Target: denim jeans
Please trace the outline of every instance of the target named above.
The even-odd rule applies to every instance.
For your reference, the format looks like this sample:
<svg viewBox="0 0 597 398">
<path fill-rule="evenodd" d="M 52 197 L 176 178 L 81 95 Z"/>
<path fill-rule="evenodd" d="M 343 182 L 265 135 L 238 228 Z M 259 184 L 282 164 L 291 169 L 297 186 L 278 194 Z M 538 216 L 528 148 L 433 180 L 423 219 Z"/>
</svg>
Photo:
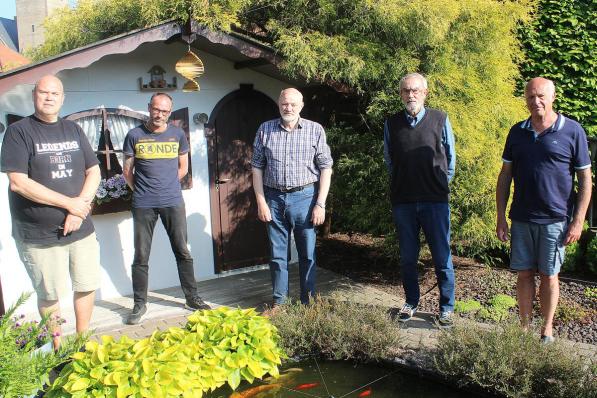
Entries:
<svg viewBox="0 0 597 398">
<path fill-rule="evenodd" d="M 143 304 L 147 303 L 148 279 L 148 264 L 155 225 L 159 216 L 169 238 L 171 247 L 175 256 L 177 265 L 179 278 L 184 295 L 188 299 L 196 295 L 197 287 L 194 276 L 193 259 L 187 247 L 187 229 L 185 203 L 175 207 L 159 208 L 132 208 L 132 212 L 134 224 L 134 240 L 135 252 L 132 267 L 132 281 L 135 304 Z"/>
<path fill-rule="evenodd" d="M 287 193 L 266 187 L 264 187 L 265 197 L 271 213 L 272 221 L 267 224 L 267 229 L 269 237 L 271 252 L 270 268 L 273 288 L 273 298 L 274 304 L 281 304 L 285 302 L 288 295 L 289 286 L 288 277 L 288 264 L 290 257 L 289 244 L 291 231 L 293 231 L 299 259 L 300 293 L 301 303 L 308 304 L 310 295 L 314 295 L 315 289 L 315 251 L 316 233 L 311 219 L 313 207 L 316 199 L 314 186 L 312 185 L 300 191 Z"/>
<path fill-rule="evenodd" d="M 420 248 L 419 233 L 422 228 L 431 252 L 440 293 L 439 307 L 441 311 L 453 311 L 454 305 L 454 288 L 455 280 L 452 259 L 450 249 L 450 211 L 448 202 L 416 202 L 393 205 L 393 216 L 397 231 L 400 254 L 400 263 L 405 294 L 407 303 L 413 306 L 418 306 L 420 295 L 417 266 Z"/>
</svg>

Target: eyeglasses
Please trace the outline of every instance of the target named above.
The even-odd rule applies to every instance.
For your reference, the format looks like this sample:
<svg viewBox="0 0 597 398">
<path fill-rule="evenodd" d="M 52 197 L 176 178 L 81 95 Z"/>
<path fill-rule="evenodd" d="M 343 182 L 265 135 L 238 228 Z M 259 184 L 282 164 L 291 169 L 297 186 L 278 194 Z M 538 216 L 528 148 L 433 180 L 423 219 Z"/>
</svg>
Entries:
<svg viewBox="0 0 597 398">
<path fill-rule="evenodd" d="M 162 110 L 154 107 L 150 107 L 150 111 L 153 113 L 158 114 L 167 115 L 171 113 L 171 110 Z"/>
<path fill-rule="evenodd" d="M 409 94 L 411 93 L 416 96 L 416 95 L 420 94 L 423 90 L 422 90 L 418 88 L 412 89 L 404 88 L 400 91 L 404 94 Z"/>
</svg>

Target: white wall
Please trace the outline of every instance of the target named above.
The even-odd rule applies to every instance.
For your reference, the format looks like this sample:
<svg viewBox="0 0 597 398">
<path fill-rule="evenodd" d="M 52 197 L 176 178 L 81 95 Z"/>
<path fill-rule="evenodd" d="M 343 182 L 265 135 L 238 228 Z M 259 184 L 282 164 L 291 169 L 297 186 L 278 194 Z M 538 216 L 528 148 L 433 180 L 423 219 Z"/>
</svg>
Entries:
<svg viewBox="0 0 597 398">
<path fill-rule="evenodd" d="M 202 90 L 197 93 L 183 93 L 181 89 L 169 93 L 174 99 L 174 109 L 189 107 L 193 181 L 193 189 L 183 191 L 186 204 L 190 249 L 195 261 L 195 275 L 199 280 L 214 276 L 214 265 L 208 179 L 207 145 L 203 132 L 203 127 L 192 123 L 192 114 L 205 113 L 209 115 L 219 100 L 227 94 L 238 89 L 240 83 L 252 83 L 255 89 L 268 95 L 275 101 L 281 89 L 288 86 L 282 82 L 247 69 L 235 70 L 231 62 L 199 51 L 199 56 L 205 64 L 205 74 L 198 79 Z M 149 79 L 148 71 L 155 63 L 165 68 L 168 82 L 176 75 L 180 89 L 185 80 L 173 70 L 175 63 L 186 51 L 186 46 L 175 44 L 152 43 L 143 45 L 130 54 L 107 56 L 87 68 L 62 71 L 59 75 L 65 86 L 66 98 L 61 113 L 63 115 L 100 106 L 111 107 L 123 106 L 139 111 L 146 111 L 149 98 L 152 93 L 139 91 L 137 78 L 142 77 L 146 83 Z M 102 287 L 98 293 L 98 300 L 132 293 L 130 270 L 133 254 L 133 230 L 130 212 L 92 216 L 101 248 Z M 28 277 L 19 259 L 11 234 L 11 226 L 7 196 L 8 182 L 5 174 L 0 174 L 0 205 L 2 221 L 0 225 L 0 275 L 5 301 L 7 308 L 23 291 L 32 290 Z M 174 258 L 163 228 L 159 222 L 154 235 L 150 264 L 149 289 L 157 289 L 179 285 Z M 7 93 L 0 94 L 0 120 L 4 122 L 7 112 L 26 116 L 34 112 L 31 99 L 32 85 L 19 85 Z M 25 309 L 27 313 L 35 311 L 35 299 L 30 299 Z M 65 308 L 71 300 L 63 300 Z"/>
</svg>

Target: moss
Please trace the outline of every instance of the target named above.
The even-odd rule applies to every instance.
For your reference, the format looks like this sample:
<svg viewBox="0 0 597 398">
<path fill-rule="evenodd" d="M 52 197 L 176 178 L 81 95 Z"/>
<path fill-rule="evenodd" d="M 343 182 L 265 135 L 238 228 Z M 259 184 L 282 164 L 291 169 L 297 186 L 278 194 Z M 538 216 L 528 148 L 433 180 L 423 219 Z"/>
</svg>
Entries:
<svg viewBox="0 0 597 398">
<path fill-rule="evenodd" d="M 455 303 L 454 311 L 457 313 L 468 313 L 475 312 L 481 309 L 482 307 L 481 303 L 479 301 L 472 299 L 468 299 L 470 300 L 461 301 L 457 300 Z"/>
</svg>

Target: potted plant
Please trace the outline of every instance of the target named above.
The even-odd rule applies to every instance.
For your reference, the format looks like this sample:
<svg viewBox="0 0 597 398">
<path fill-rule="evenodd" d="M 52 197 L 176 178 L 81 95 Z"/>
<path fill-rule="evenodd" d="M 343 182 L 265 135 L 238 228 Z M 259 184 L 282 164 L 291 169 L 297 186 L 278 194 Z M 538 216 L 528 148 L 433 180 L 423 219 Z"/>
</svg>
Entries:
<svg viewBox="0 0 597 398">
<path fill-rule="evenodd" d="M 101 179 L 100 183 L 96 192 L 93 204 L 93 214 L 104 214 L 130 210 L 132 193 L 122 174 L 116 174 L 108 178 Z"/>
</svg>

